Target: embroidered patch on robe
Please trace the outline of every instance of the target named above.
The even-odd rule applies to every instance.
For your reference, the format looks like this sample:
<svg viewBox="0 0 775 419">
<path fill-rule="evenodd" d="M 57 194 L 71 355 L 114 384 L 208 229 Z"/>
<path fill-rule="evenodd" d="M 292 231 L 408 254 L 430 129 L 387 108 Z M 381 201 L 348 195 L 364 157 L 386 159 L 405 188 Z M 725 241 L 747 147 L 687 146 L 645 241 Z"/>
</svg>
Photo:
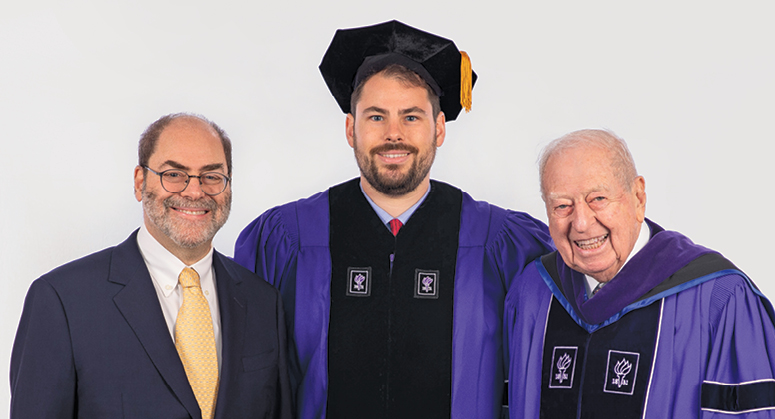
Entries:
<svg viewBox="0 0 775 419">
<path fill-rule="evenodd" d="M 415 290 L 414 297 L 420 299 L 438 299 L 439 295 L 438 293 L 439 271 L 435 270 L 431 270 L 415 269 Z"/>
<path fill-rule="evenodd" d="M 371 293 L 371 267 L 348 267 L 347 271 L 348 279 L 348 286 L 346 292 L 346 296 L 361 297 L 368 297 Z"/>
<path fill-rule="evenodd" d="M 629 395 L 633 395 L 637 375 L 638 363 L 640 354 L 636 353 L 613 350 L 609 350 L 608 355 L 606 379 L 604 387 L 604 392 L 609 393 L 615 393 Z"/>
<path fill-rule="evenodd" d="M 550 376 L 549 388 L 572 388 L 576 366 L 578 347 L 572 347 L 561 346 L 553 348 L 552 369 Z"/>
</svg>

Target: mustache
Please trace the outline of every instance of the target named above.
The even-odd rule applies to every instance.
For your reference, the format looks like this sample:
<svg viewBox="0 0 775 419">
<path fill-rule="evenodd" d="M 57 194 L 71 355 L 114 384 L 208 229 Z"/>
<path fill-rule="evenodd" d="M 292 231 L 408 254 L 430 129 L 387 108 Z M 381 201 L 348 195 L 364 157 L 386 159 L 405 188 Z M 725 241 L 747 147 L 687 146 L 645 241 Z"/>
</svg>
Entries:
<svg viewBox="0 0 775 419">
<path fill-rule="evenodd" d="M 212 198 L 208 197 L 196 200 L 192 200 L 177 196 L 173 195 L 163 200 L 164 207 L 168 209 L 172 207 L 188 207 L 197 209 L 201 209 L 210 211 L 214 211 L 219 207 Z"/>
<path fill-rule="evenodd" d="M 377 154 L 382 153 L 393 151 L 405 151 L 411 153 L 417 154 L 419 151 L 419 149 L 413 146 L 408 144 L 387 143 L 376 147 L 370 150 L 370 154 L 373 156 Z"/>
</svg>

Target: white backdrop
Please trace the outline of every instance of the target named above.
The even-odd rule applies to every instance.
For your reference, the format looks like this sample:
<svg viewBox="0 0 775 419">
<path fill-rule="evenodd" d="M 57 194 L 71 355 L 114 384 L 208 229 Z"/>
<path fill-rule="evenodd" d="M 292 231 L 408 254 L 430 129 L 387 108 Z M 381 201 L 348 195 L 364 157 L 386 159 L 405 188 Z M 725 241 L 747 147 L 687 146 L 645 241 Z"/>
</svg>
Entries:
<svg viewBox="0 0 775 419">
<path fill-rule="evenodd" d="M 605 126 L 626 139 L 647 182 L 647 216 L 666 228 L 682 231 L 699 243 L 721 251 L 754 279 L 768 296 L 775 296 L 775 285 L 766 272 L 766 258 L 772 254 L 775 225 L 769 220 L 775 199 L 768 188 L 775 90 L 774 29 L 768 2 L 656 1 L 432 2 L 418 0 L 359 3 L 353 1 L 257 2 L 72 0 L 67 2 L 3 0 L 0 6 L 0 152 L 4 180 L 0 213 L 0 412 L 9 412 L 8 366 L 11 347 L 26 291 L 33 279 L 63 263 L 122 241 L 141 222 L 141 208 L 131 192 L 137 139 L 146 126 L 162 114 L 181 111 L 199 112 L 220 124 L 234 140 L 234 199 L 232 217 L 214 241 L 217 249 L 231 256 L 238 232 L 257 215 L 275 205 L 304 197 L 357 175 L 357 169 L 344 135 L 344 119 L 316 69 L 336 28 L 363 26 L 396 19 L 455 40 L 459 48 L 467 51 L 480 78 L 474 90 L 474 110 L 448 125 L 448 135 L 431 175 L 463 188 L 477 198 L 546 218 L 538 190 L 535 160 L 542 145 L 568 131 Z"/>
</svg>

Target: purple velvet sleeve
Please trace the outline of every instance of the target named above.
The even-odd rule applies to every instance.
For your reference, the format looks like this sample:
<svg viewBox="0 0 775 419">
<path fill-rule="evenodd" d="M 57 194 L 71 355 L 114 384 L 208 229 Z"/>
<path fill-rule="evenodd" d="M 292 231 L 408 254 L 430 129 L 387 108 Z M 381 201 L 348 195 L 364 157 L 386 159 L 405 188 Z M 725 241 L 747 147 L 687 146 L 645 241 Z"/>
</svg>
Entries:
<svg viewBox="0 0 775 419">
<path fill-rule="evenodd" d="M 498 270 L 498 274 L 505 281 L 503 289 L 508 290 L 513 279 L 520 275 L 529 263 L 542 256 L 555 250 L 547 226 L 542 222 L 523 212 L 508 211 L 499 235 L 488 246 L 487 252 L 491 259 L 490 263 Z"/>
<path fill-rule="evenodd" d="M 746 392 L 750 395 L 761 391 L 761 386 L 770 389 L 775 378 L 775 330 L 770 303 L 752 289 L 743 277 L 736 275 L 729 275 L 716 280 L 710 299 L 709 315 L 710 325 L 710 338 L 705 383 L 713 383 L 729 390 L 734 390 L 738 397 L 731 400 L 739 406 L 743 405 Z M 735 412 L 736 418 L 775 418 L 775 406 L 759 403 L 750 409 L 739 408 L 744 412 Z M 728 417 L 709 409 L 703 409 L 702 418 Z"/>
<path fill-rule="evenodd" d="M 645 418 L 718 418 L 722 417 L 751 418 L 775 418 L 775 410 L 766 408 L 753 411 L 737 411 L 732 415 L 712 409 L 701 409 L 704 384 L 725 385 L 726 397 L 711 399 L 713 404 L 736 403 L 735 397 L 758 390 L 747 384 L 773 380 L 775 368 L 775 331 L 766 300 L 755 293 L 744 277 L 735 273 L 728 274 L 722 273 L 717 277 L 663 299 L 662 316 L 656 360 L 648 392 Z"/>
<path fill-rule="evenodd" d="M 468 195 L 464 195 L 455 283 L 455 317 L 453 337 L 453 393 L 452 418 L 482 417 L 501 417 L 502 412 L 501 405 L 505 367 L 502 321 L 503 317 L 503 303 L 508 285 L 515 274 L 521 272 L 531 260 L 551 250 L 549 236 L 546 227 L 539 221 L 523 213 L 508 211 L 483 202 L 473 201 Z"/>
<path fill-rule="evenodd" d="M 299 240 L 285 225 L 280 207 L 269 210 L 250 223 L 240 234 L 235 245 L 234 260 L 241 265 L 254 272 L 271 284 L 282 291 L 284 285 L 289 277 L 295 270 L 296 261 L 298 256 Z"/>
<path fill-rule="evenodd" d="M 509 417 L 530 417 L 539 410 L 530 402 L 526 402 L 525 397 L 537 396 L 540 385 L 540 357 L 543 333 L 543 327 L 533 328 L 536 312 L 543 310 L 537 307 L 549 303 L 551 295 L 535 268 L 534 260 L 554 250 L 550 235 L 545 224 L 527 214 L 509 211 L 500 238 L 488 253 L 492 259 L 490 265 L 499 270 L 499 275 L 504 281 L 503 286 L 506 291 L 503 315 L 504 327 L 504 354 L 510 393 L 515 394 L 513 389 L 534 389 L 525 393 L 519 392 L 520 401 L 509 399 Z M 519 356 L 525 358 L 515 361 L 510 355 L 512 345 L 522 346 Z M 534 356 L 536 349 L 538 354 L 537 362 L 527 358 Z M 527 301 L 518 301 L 526 295 Z M 527 385 L 537 378 L 539 382 Z M 527 293 L 523 294 L 525 288 L 531 289 Z M 521 290 L 510 291 L 516 287 Z M 535 407 L 535 411 L 530 410 Z"/>
<path fill-rule="evenodd" d="M 504 324 L 507 352 L 510 358 L 508 371 L 509 385 L 509 417 L 513 419 L 539 419 L 542 358 L 545 326 L 552 295 L 540 276 L 535 263 L 531 263 L 521 274 L 514 278 L 506 297 L 504 312 Z"/>
</svg>

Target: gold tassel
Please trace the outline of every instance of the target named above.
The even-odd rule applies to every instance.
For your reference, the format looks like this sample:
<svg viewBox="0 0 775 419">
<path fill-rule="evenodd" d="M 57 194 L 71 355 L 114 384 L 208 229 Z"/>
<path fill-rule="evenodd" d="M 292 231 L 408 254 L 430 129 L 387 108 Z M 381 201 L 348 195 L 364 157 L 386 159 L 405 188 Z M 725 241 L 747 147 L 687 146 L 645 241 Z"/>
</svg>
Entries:
<svg viewBox="0 0 775 419">
<path fill-rule="evenodd" d="M 471 110 L 472 104 L 472 68 L 470 59 L 467 53 L 461 50 L 461 74 L 460 97 L 461 106 L 468 112 Z"/>
</svg>

